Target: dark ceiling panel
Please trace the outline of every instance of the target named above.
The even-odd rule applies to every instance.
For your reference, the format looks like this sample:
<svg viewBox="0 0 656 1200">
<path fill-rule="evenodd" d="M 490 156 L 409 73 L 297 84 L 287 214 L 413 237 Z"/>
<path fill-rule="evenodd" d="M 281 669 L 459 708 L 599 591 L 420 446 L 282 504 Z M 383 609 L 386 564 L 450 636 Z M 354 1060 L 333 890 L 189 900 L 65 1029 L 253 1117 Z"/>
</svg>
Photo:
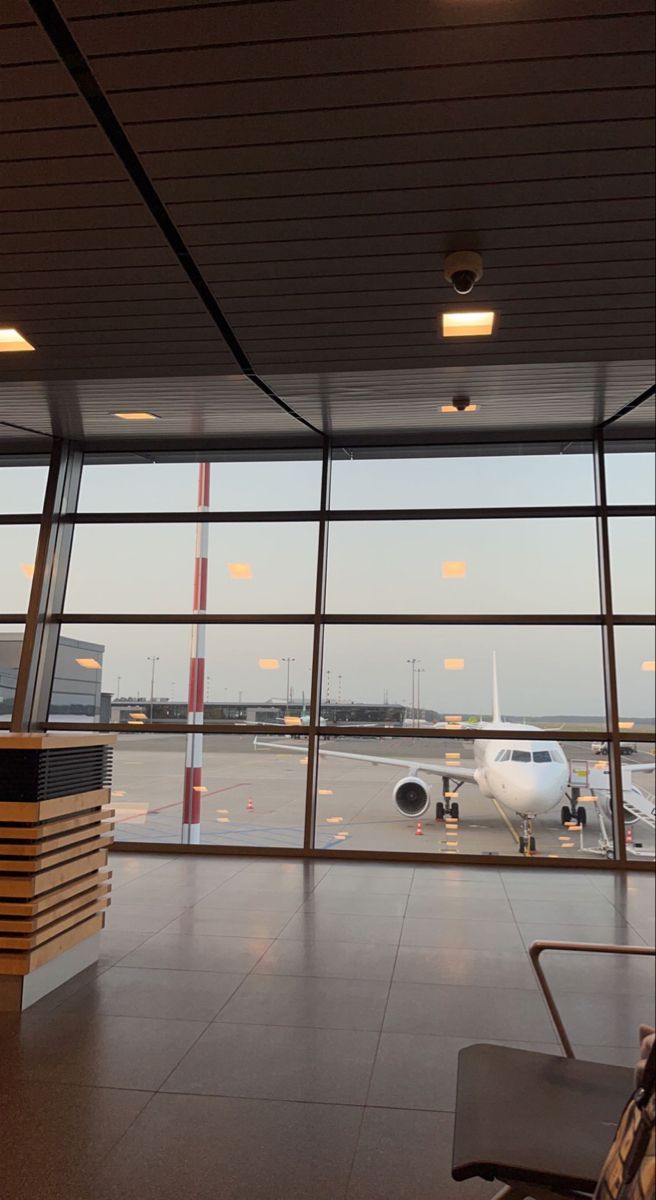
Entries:
<svg viewBox="0 0 656 1200">
<path fill-rule="evenodd" d="M 189 249 L 255 369 L 304 419 L 344 437 L 439 438 L 474 429 L 489 437 L 559 429 L 586 430 L 649 385 L 653 347 L 653 210 L 651 9 L 634 0 L 522 0 L 521 17 L 503 1 L 357 0 L 262 0 L 252 3 L 151 0 L 60 0 L 72 32 Z M 37 353 L 0 361 L 0 421 L 17 414 L 35 430 L 90 439 L 99 445 L 223 440 L 226 444 L 317 443 L 318 437 L 244 379 L 193 281 L 148 205 L 74 85 L 75 53 L 61 63 L 25 0 L 6 0 L 0 39 L 2 120 L 0 136 L 0 318 L 32 339 Z M 499 319 L 490 340 L 444 342 L 438 315 L 458 302 L 442 279 L 443 254 L 465 244 L 484 254 L 485 277 L 465 304 L 494 307 Z M 450 398 L 456 381 L 477 390 L 480 420 L 443 423 L 435 397 Z M 156 410 L 162 419 L 146 430 L 117 422 L 110 412 L 129 404 Z"/>
<path fill-rule="evenodd" d="M 78 0 L 65 0 L 62 6 L 65 14 L 72 18 L 72 27 L 86 53 L 93 56 L 124 52 L 128 45 L 132 52 L 221 44 L 230 44 L 260 40 L 279 42 L 284 39 L 332 38 L 349 34 L 369 34 L 366 45 L 388 36 L 388 31 L 416 30 L 422 37 L 427 31 L 458 26 L 470 26 L 473 45 L 480 43 L 480 25 L 493 27 L 538 22 L 541 34 L 553 19 L 560 22 L 572 15 L 571 5 L 565 0 L 523 0 L 520 22 L 508 21 L 508 6 L 495 0 L 480 0 L 474 5 L 447 0 L 438 6 L 430 0 L 405 0 L 401 6 L 393 0 L 362 0 L 339 7 L 329 0 L 284 0 L 247 4 L 201 4 L 185 10 L 168 12 L 160 5 L 146 6 L 155 10 L 132 15 L 112 12 L 111 6 L 81 5 Z M 577 16 L 593 16 L 599 24 L 616 19 L 616 14 L 645 11 L 645 6 L 625 0 L 577 0 Z M 84 14 L 102 13 L 110 19 L 84 21 Z"/>
</svg>

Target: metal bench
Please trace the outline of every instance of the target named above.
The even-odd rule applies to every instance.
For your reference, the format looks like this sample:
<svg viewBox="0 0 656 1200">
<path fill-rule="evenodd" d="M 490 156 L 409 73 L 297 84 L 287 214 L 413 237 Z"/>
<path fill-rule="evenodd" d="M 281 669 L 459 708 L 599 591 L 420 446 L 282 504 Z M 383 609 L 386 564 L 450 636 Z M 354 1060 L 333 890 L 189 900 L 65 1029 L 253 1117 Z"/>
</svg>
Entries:
<svg viewBox="0 0 656 1200">
<path fill-rule="evenodd" d="M 651 956 L 656 953 L 653 947 L 545 942 L 535 942 L 530 949 L 531 960 L 562 1045 L 565 1057 L 490 1045 L 473 1045 L 459 1052 L 452 1176 L 457 1182 L 476 1177 L 505 1185 L 493 1200 L 555 1200 L 592 1195 L 622 1111 L 634 1088 L 632 1069 L 577 1060 L 539 960 L 544 950 Z"/>
</svg>

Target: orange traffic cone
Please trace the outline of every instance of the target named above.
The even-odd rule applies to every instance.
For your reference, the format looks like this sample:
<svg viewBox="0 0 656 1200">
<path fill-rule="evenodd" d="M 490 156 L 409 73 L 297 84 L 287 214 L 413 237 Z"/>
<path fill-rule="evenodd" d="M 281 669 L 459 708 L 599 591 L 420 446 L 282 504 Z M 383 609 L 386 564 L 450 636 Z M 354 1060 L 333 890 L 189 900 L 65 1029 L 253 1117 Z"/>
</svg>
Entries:
<svg viewBox="0 0 656 1200">
<path fill-rule="evenodd" d="M 254 806 L 252 798 L 249 798 L 247 804 L 247 811 L 251 812 L 254 810 Z"/>
<path fill-rule="evenodd" d="M 415 834 L 417 836 L 423 836 L 423 833 L 422 824 L 421 820 L 418 820 L 416 829 Z"/>
</svg>

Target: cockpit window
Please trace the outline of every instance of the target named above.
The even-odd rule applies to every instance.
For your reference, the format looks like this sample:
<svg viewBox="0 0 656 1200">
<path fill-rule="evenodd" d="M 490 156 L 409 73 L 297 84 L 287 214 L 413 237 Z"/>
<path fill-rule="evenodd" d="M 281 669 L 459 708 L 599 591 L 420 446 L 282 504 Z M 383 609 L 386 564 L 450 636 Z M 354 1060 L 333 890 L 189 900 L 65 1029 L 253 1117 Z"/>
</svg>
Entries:
<svg viewBox="0 0 656 1200">
<path fill-rule="evenodd" d="M 556 746 L 558 747 L 554 747 L 553 754 L 554 759 L 562 764 L 567 765 L 567 758 L 564 752 L 560 746 Z"/>
<path fill-rule="evenodd" d="M 516 762 L 531 763 L 531 753 L 527 751 L 513 750 L 512 753 L 512 761 Z"/>
<path fill-rule="evenodd" d="M 549 750 L 541 750 L 533 753 L 533 761 L 537 763 L 543 763 L 552 761 L 552 756 Z"/>
<path fill-rule="evenodd" d="M 498 762 L 504 761 L 504 757 L 507 753 L 507 751 L 501 750 L 495 757 L 495 761 Z"/>
</svg>

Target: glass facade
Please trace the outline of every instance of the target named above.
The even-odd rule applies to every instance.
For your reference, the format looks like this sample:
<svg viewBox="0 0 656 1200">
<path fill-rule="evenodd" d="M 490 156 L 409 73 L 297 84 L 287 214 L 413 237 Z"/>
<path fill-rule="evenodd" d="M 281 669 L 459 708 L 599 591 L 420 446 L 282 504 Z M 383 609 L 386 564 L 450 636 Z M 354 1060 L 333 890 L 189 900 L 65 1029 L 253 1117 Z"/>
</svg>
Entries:
<svg viewBox="0 0 656 1200">
<path fill-rule="evenodd" d="M 604 857 L 648 858 L 654 855 L 653 564 L 653 463 L 643 444 L 619 447 L 530 447 L 355 451 L 260 462 L 225 455 L 210 464 L 90 461 L 84 465 L 69 562 L 63 564 L 62 602 L 48 619 L 60 633 L 44 709 L 45 728 L 110 728 L 117 732 L 114 798 L 118 841 L 336 853 L 482 858 L 530 855 L 595 862 Z M 9 727 L 33 578 L 47 468 L 0 468 L 0 724 Z M 198 512 L 199 476 L 211 485 Z M 598 568 L 608 558 L 610 579 Z"/>
</svg>

